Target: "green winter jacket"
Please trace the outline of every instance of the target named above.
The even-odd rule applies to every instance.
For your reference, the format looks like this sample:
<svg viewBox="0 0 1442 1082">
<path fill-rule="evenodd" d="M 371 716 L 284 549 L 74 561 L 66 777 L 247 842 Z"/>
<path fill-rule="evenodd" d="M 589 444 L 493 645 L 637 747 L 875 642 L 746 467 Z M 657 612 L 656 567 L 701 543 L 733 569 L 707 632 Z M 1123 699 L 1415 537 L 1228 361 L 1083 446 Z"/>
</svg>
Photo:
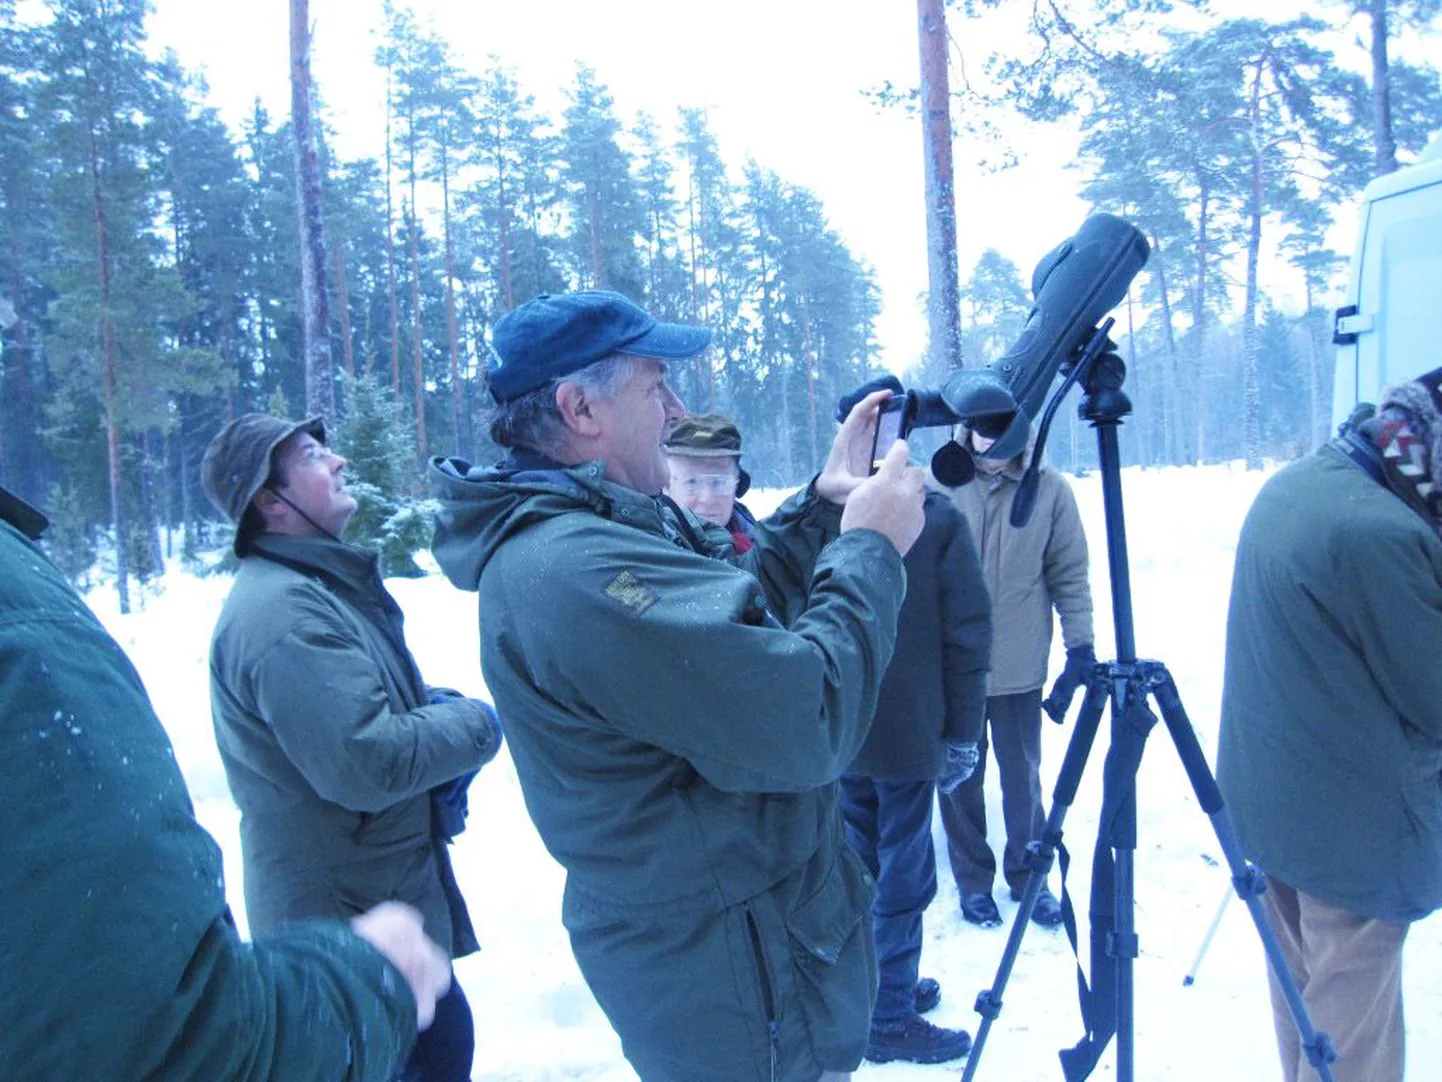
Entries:
<svg viewBox="0 0 1442 1082">
<path fill-rule="evenodd" d="M 949 491 L 953 500 L 969 521 L 992 604 L 993 638 L 987 696 L 1016 694 L 1040 688 L 1045 682 L 1053 628 L 1052 608 L 1059 617 L 1064 645 L 1069 648 L 1094 644 L 1087 541 L 1073 494 L 1064 476 L 1048 468 L 1041 469 L 1035 504 L 1027 527 L 1018 530 L 1010 525 L 1011 506 L 1023 471 L 1019 457 L 995 473 L 979 469 L 973 482 Z"/>
<path fill-rule="evenodd" d="M 1442 667 L 1442 542 L 1422 518 L 1355 464 L 1328 446 L 1282 469 L 1264 485 L 1247 516 L 1238 544 L 1230 603 L 1217 775 L 1248 858 L 1296 890 L 1368 918 L 1410 922 L 1442 906 Z"/>
<path fill-rule="evenodd" d="M 813 1082 L 823 1070 L 852 1071 L 863 1053 L 877 978 L 868 916 L 874 884 L 845 841 L 834 785 L 866 736 L 892 646 L 905 583 L 901 558 L 884 536 L 862 529 L 837 537 L 839 510 L 804 492 L 755 529 L 756 546 L 735 566 L 710 554 L 729 551 L 724 530 L 698 532 L 696 520 L 657 499 L 605 481 L 603 465 L 472 472 L 464 462 L 437 460 L 431 472 L 441 501 L 434 554 L 455 585 L 480 592 L 482 658 L 530 813 L 548 849 L 568 871 L 563 916 L 579 966 L 645 1082 Z"/>
<path fill-rule="evenodd" d="M 408 1055 L 415 1038 L 415 1002 L 403 977 L 340 922 L 308 922 L 249 944 L 240 941 L 226 906 L 219 849 L 196 821 L 168 740 L 128 659 L 39 550 L 6 522 L 0 521 L 0 949 L 0 1075 L 8 1082 L 389 1082 Z"/>
<path fill-rule="evenodd" d="M 261 933 L 298 917 L 356 915 L 387 899 L 405 902 L 421 910 L 428 934 L 458 957 L 476 950 L 476 940 L 445 847 L 433 828 L 429 788 L 482 766 L 496 754 L 499 744 L 482 708 L 462 698 L 427 706 L 428 692 L 402 639 L 399 610 L 383 589 L 373 553 L 331 540 L 260 535 L 242 565 L 215 629 L 210 654 L 212 708 L 217 741 L 234 799 L 240 810 L 246 908 L 251 929 Z"/>
</svg>

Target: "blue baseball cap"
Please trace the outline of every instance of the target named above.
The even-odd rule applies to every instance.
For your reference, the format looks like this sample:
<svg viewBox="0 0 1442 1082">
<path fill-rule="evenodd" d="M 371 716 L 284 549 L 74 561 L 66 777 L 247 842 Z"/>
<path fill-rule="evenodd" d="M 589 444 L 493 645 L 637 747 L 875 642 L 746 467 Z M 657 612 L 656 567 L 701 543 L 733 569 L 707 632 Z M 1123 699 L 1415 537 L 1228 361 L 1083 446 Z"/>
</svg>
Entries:
<svg viewBox="0 0 1442 1082">
<path fill-rule="evenodd" d="M 490 393 L 501 404 L 617 353 L 662 360 L 683 359 L 697 355 L 708 347 L 713 333 L 706 327 L 660 322 L 621 294 L 609 291 L 591 290 L 560 294 L 540 294 L 499 319 L 492 328 L 492 351 L 487 374 Z"/>
</svg>

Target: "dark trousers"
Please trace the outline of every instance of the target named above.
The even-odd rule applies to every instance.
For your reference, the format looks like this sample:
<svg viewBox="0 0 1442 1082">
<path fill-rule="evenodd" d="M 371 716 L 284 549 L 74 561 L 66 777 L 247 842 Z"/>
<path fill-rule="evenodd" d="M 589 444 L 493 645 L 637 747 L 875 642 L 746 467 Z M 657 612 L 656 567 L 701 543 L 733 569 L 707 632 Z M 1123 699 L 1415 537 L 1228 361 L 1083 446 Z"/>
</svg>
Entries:
<svg viewBox="0 0 1442 1082">
<path fill-rule="evenodd" d="M 931 827 L 935 782 L 886 783 L 859 776 L 841 778 L 841 803 L 849 841 L 877 882 L 873 910 L 873 927 L 879 971 L 879 990 L 873 1014 L 873 1026 L 903 1021 L 914 1013 L 914 989 L 917 982 L 922 941 L 922 914 L 936 894 L 936 869 Z"/>
<path fill-rule="evenodd" d="M 400 1077 L 400 1082 L 469 1082 L 474 1058 L 474 1026 L 470 1008 L 459 981 L 453 976 L 450 991 L 437 1002 L 435 1018 L 431 1026 L 421 1033 Z"/>
<path fill-rule="evenodd" d="M 1025 862 L 1025 845 L 1040 837 L 1044 824 L 1040 777 L 1041 688 L 1029 692 L 989 697 L 986 706 L 990 742 L 999 769 L 1006 840 L 1002 870 L 1009 887 L 1019 892 L 1024 886 L 1028 874 Z M 996 871 L 995 857 L 988 843 L 985 801 L 985 774 L 988 744 L 985 735 L 980 743 L 980 759 L 975 773 L 953 793 L 940 795 L 940 810 L 948 842 L 948 857 L 960 892 L 990 894 Z"/>
</svg>

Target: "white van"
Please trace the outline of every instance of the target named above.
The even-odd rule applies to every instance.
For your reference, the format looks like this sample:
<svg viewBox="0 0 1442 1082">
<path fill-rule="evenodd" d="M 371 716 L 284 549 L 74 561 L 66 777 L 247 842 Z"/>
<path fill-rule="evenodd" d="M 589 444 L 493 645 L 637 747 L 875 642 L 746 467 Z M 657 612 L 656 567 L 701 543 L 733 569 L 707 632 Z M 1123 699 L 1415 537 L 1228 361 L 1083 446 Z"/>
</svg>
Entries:
<svg viewBox="0 0 1442 1082">
<path fill-rule="evenodd" d="M 1344 305 L 1336 310 L 1333 340 L 1338 347 L 1332 409 L 1334 431 L 1358 402 L 1376 402 L 1385 387 L 1442 365 L 1442 137 L 1434 137 L 1416 164 L 1375 179 L 1364 190 L 1357 241 Z"/>
</svg>

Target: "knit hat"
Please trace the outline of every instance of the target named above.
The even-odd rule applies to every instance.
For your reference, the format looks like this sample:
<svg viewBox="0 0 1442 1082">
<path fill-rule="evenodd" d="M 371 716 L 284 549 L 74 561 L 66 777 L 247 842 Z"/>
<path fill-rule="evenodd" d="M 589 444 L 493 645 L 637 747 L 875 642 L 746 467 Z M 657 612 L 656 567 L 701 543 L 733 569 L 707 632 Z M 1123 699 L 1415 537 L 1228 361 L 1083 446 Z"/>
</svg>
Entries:
<svg viewBox="0 0 1442 1082">
<path fill-rule="evenodd" d="M 1383 393 L 1376 417 L 1363 425 L 1363 431 L 1382 452 L 1384 467 L 1410 502 L 1420 504 L 1419 509 L 1434 523 L 1442 523 L 1442 389 L 1442 367 L 1408 382 L 1392 386 Z"/>
<path fill-rule="evenodd" d="M 685 359 L 701 353 L 710 343 L 711 331 L 704 327 L 660 322 L 618 292 L 594 290 L 552 295 L 542 293 L 500 318 L 492 328 L 492 353 L 486 374 L 491 394 L 496 403 L 504 403 L 618 353 L 661 360 Z"/>
<path fill-rule="evenodd" d="M 719 413 L 705 413 L 685 416 L 675 427 L 663 445 L 666 454 L 692 458 L 734 458 L 739 476 L 736 494 L 739 498 L 750 488 L 750 475 L 741 466 L 742 438 L 739 429 L 731 419 Z"/>
<path fill-rule="evenodd" d="M 274 449 L 298 431 L 306 431 L 322 444 L 328 442 L 324 418 L 319 416 L 296 422 L 260 413 L 249 413 L 236 418 L 217 434 L 206 449 L 201 466 L 202 486 L 211 503 L 237 527 L 233 545 L 236 556 L 244 556 L 250 539 L 242 521 L 247 509 L 270 475 Z"/>
</svg>

